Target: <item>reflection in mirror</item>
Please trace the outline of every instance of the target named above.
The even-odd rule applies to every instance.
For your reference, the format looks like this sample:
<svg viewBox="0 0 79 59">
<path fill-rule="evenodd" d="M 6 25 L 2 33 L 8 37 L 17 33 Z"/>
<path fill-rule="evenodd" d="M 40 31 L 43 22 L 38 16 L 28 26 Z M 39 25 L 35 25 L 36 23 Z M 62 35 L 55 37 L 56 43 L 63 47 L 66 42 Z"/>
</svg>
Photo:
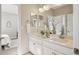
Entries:
<svg viewBox="0 0 79 59">
<path fill-rule="evenodd" d="M 73 25 L 73 21 L 72 23 L 73 17 L 73 15 L 71 14 L 64 14 L 66 15 L 54 16 L 54 20 L 53 18 L 54 22 L 54 23 L 56 30 L 56 34 L 62 37 L 65 36 L 63 37 L 67 36 L 71 36 L 72 38 L 72 34 L 73 30 L 72 31 L 73 27 L 72 29 Z"/>
<path fill-rule="evenodd" d="M 48 16 L 48 25 L 50 33 L 56 34 L 55 26 L 53 16 Z"/>
<path fill-rule="evenodd" d="M 35 33 L 40 31 L 43 25 L 42 26 L 43 22 L 42 24 L 43 16 L 39 15 L 31 15 L 31 28 L 33 31 L 31 32 Z"/>
</svg>

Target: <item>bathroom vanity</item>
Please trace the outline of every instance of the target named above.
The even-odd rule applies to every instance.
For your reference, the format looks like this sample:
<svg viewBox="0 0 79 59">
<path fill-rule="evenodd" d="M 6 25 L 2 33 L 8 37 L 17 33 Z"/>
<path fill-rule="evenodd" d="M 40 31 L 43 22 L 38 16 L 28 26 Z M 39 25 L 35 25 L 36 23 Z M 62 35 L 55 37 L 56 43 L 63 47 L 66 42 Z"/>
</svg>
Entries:
<svg viewBox="0 0 79 59">
<path fill-rule="evenodd" d="M 73 54 L 73 46 L 72 45 L 74 45 L 72 44 L 72 40 L 70 38 L 69 41 L 66 41 L 66 39 L 59 39 L 59 40 L 55 38 L 50 39 L 50 38 L 41 38 L 41 37 L 37 37 L 33 35 L 30 37 L 30 40 L 29 40 L 29 51 L 32 52 L 33 54 L 35 54 L 35 55 L 72 55 Z M 63 42 L 61 40 L 63 40 Z M 60 41 L 59 41 L 60 40 Z"/>
<path fill-rule="evenodd" d="M 73 29 L 72 31 L 73 27 L 73 20 L 72 22 L 73 18 L 73 12 L 68 13 L 70 12 L 66 13 L 65 13 L 58 15 L 53 15 L 55 16 L 47 15 L 45 18 L 45 15 L 41 15 L 41 18 L 40 15 L 32 15 L 31 18 L 31 33 L 29 41 L 29 51 L 35 55 L 73 55 L 74 54 L 73 51 L 73 37 L 72 39 L 73 35 Z M 60 12 L 59 10 L 58 12 Z"/>
</svg>

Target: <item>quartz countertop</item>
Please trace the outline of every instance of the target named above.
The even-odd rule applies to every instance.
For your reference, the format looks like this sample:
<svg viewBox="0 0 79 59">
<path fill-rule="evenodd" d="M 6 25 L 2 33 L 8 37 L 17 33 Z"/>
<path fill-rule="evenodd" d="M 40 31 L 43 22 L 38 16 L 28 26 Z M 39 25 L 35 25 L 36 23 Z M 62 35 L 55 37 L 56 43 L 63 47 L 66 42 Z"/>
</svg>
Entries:
<svg viewBox="0 0 79 59">
<path fill-rule="evenodd" d="M 63 38 L 58 38 L 60 37 L 56 35 L 52 35 L 52 37 L 48 38 L 38 35 L 32 35 L 32 37 L 36 38 L 40 39 L 39 38 L 48 42 L 59 44 L 66 47 L 73 49 L 73 41 L 72 37 L 68 36 L 66 36 L 66 37 L 62 39 Z"/>
</svg>

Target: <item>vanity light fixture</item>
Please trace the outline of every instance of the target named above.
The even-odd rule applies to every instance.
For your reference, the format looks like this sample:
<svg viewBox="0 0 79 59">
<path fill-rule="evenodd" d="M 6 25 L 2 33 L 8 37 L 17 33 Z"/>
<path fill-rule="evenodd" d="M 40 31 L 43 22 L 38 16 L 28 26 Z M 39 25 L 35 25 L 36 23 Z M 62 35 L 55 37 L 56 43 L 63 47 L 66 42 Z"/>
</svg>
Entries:
<svg viewBox="0 0 79 59">
<path fill-rule="evenodd" d="M 48 5 L 44 5 L 43 8 L 45 10 L 49 10 L 50 8 L 50 6 Z"/>
<path fill-rule="evenodd" d="M 43 5 L 40 9 L 39 7 L 39 12 L 43 12 L 50 9 L 51 8 L 55 9 L 59 7 L 63 6 L 63 4 L 56 4 L 50 5 L 51 4 L 47 5 Z"/>
<path fill-rule="evenodd" d="M 45 10 L 43 8 L 39 8 L 39 12 L 44 12 Z"/>
</svg>

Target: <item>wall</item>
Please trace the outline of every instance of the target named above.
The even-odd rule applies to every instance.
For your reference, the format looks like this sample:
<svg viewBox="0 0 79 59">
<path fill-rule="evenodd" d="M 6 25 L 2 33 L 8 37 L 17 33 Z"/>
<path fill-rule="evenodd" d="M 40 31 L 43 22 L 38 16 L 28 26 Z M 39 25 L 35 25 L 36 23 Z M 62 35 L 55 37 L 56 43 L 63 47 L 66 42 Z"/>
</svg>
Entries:
<svg viewBox="0 0 79 59">
<path fill-rule="evenodd" d="M 74 10 L 73 17 L 73 40 L 74 48 L 78 48 L 79 50 L 79 4 L 75 4 L 73 7 L 73 12 Z"/>
<path fill-rule="evenodd" d="M 17 20 L 17 16 L 18 15 L 5 12 L 2 12 L 2 16 L 1 29 L 1 34 L 6 34 L 10 36 L 10 38 L 17 38 L 17 34 L 18 30 L 17 29 L 17 24 L 18 26 L 17 22 L 18 18 Z M 12 23 L 9 24 L 12 26 L 8 27 L 7 23 L 8 21 Z"/>
<path fill-rule="evenodd" d="M 0 38 L 1 36 L 1 3 L 0 5 Z M 0 51 L 1 49 L 1 40 L 0 42 Z"/>
<path fill-rule="evenodd" d="M 66 14 L 73 13 L 73 5 L 69 4 L 71 5 L 67 5 L 53 10 L 54 12 L 54 16 L 56 16 Z"/>
</svg>

